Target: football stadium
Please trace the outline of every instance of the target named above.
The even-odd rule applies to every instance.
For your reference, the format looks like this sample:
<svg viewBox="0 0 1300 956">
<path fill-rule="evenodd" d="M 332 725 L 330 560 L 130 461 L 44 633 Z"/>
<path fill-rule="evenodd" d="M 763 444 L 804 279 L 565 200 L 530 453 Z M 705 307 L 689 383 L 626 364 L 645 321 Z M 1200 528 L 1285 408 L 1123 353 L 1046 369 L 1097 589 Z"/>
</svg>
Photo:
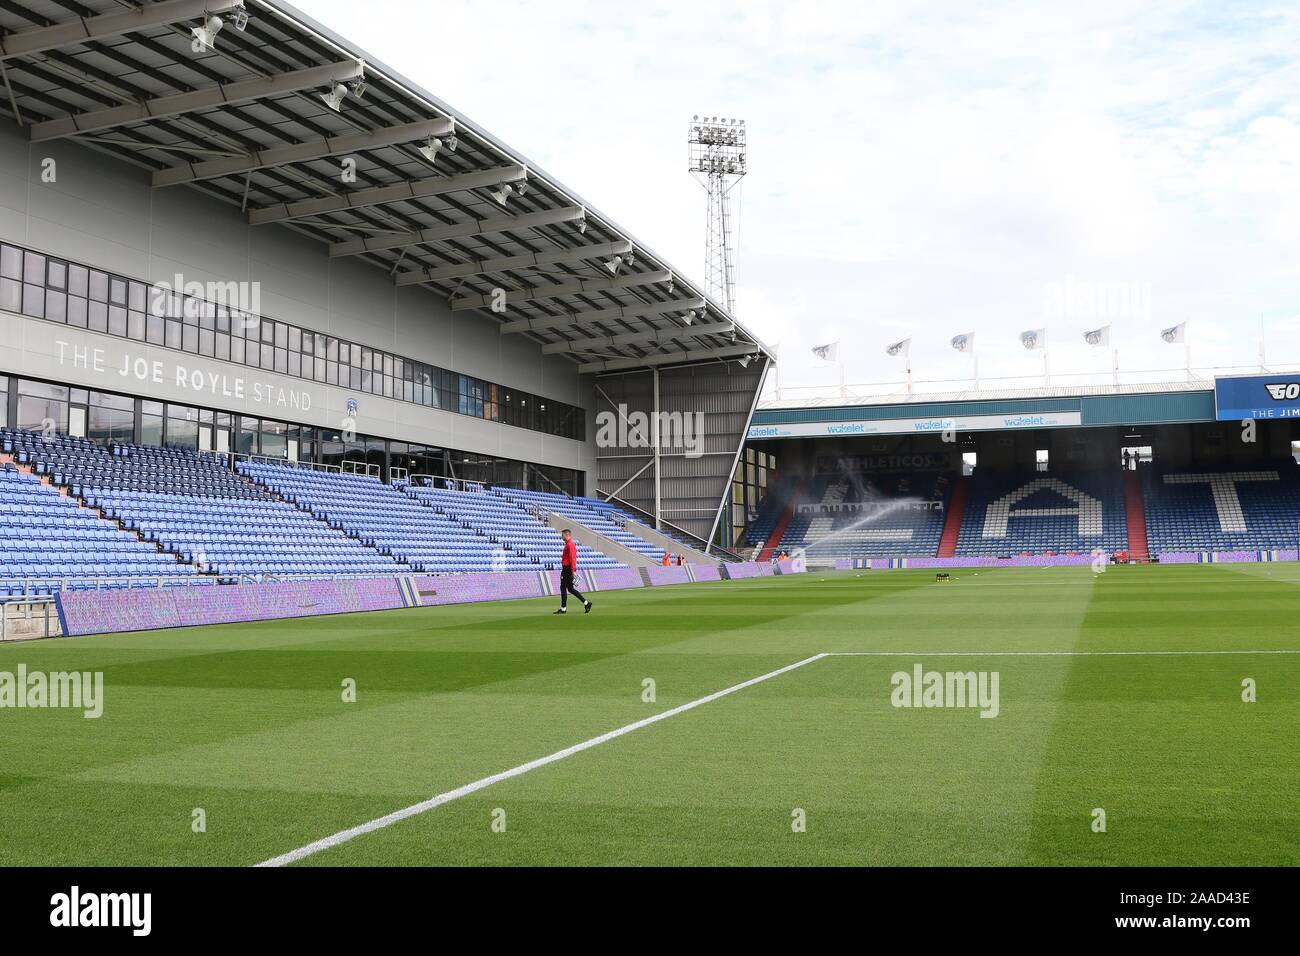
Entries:
<svg viewBox="0 0 1300 956">
<path fill-rule="evenodd" d="M 668 261 L 500 138 L 339 34 L 279 0 L 19 0 L 0 8 L 0 517 L 7 543 L 0 561 L 0 863 L 10 867 L 313 866 L 1292 866 L 1299 864 L 1300 720 L 1300 375 L 1265 369 L 1174 381 L 912 390 L 836 391 L 797 400 L 771 383 L 779 352 L 733 313 L 729 288 Z M 696 117 L 692 143 L 721 164 L 743 128 Z"/>
</svg>

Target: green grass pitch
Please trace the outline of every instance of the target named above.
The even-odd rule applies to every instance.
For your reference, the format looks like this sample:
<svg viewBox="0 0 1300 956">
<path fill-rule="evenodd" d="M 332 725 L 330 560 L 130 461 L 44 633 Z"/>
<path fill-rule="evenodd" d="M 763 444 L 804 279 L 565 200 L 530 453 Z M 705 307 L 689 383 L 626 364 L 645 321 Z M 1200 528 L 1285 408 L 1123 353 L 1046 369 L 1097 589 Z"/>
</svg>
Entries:
<svg viewBox="0 0 1300 956">
<path fill-rule="evenodd" d="M 0 864 L 250 865 L 822 652 L 897 652 L 897 656 L 827 657 L 309 857 L 301 865 L 398 864 L 769 864 L 1296 865 L 1300 857 L 1300 655 L 1241 652 L 1300 649 L 1300 566 L 1264 565 L 1114 568 L 1096 577 L 1088 568 L 958 571 L 948 584 L 925 572 L 847 572 L 594 594 L 594 613 L 554 617 L 547 599 L 2 645 L 0 669 L 104 671 L 105 713 L 95 721 L 75 711 L 0 709 Z M 991 720 L 972 709 L 892 707 L 890 675 L 918 663 L 933 671 L 998 671 L 1000 714 Z M 1199 651 L 1198 655 L 1014 655 L 1020 652 Z M 1246 677 L 1257 686 L 1257 702 L 1241 699 Z M 343 701 L 346 678 L 356 680 L 356 702 Z M 193 812 L 202 808 L 207 830 L 194 833 Z M 1104 809 L 1106 832 L 1093 832 L 1096 808 Z M 805 832 L 792 828 L 795 810 L 805 813 Z M 654 681 L 655 701 L 643 700 L 646 679 Z"/>
</svg>

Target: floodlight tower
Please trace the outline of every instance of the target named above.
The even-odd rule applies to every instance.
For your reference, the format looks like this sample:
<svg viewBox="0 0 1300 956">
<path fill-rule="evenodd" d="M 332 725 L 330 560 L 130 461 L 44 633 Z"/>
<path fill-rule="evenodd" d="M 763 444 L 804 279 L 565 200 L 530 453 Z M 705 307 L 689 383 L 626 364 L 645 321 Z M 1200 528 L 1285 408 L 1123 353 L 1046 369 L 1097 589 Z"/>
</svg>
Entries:
<svg viewBox="0 0 1300 956">
<path fill-rule="evenodd" d="M 700 116 L 693 117 L 688 133 L 688 153 L 689 171 L 706 189 L 708 197 L 705 276 L 708 295 L 734 315 L 735 299 L 733 212 L 731 205 L 731 190 L 747 172 L 745 120 Z"/>
</svg>

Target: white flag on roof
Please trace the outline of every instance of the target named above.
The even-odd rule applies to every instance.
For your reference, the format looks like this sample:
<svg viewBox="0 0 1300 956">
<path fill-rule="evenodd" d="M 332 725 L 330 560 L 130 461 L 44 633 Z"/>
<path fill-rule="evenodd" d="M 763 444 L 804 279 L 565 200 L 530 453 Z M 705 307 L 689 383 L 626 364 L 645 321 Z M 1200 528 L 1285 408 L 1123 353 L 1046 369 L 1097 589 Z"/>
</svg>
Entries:
<svg viewBox="0 0 1300 956">
<path fill-rule="evenodd" d="M 835 362 L 839 344 L 837 340 L 836 342 L 815 346 L 810 350 L 814 355 L 823 360 L 829 362 Z"/>
<path fill-rule="evenodd" d="M 1083 334 L 1086 344 L 1093 347 L 1104 347 L 1109 346 L 1111 325 L 1108 325 L 1097 329 L 1086 331 Z"/>
<path fill-rule="evenodd" d="M 1047 337 L 1045 328 L 1041 328 L 1023 331 L 1020 335 L 1021 344 L 1028 350 L 1041 350 L 1045 348 Z"/>
<path fill-rule="evenodd" d="M 1163 330 L 1160 334 L 1163 341 L 1170 344 L 1184 343 L 1186 340 L 1186 322 L 1182 322 L 1177 325 Z"/>
</svg>

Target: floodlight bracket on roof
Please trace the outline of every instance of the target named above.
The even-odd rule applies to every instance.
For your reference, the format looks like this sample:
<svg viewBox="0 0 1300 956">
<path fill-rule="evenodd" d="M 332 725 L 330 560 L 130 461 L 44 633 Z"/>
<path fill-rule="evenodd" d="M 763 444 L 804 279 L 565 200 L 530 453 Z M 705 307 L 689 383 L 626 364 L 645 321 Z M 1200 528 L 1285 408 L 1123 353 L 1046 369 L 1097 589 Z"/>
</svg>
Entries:
<svg viewBox="0 0 1300 956">
<path fill-rule="evenodd" d="M 414 244 L 431 244 L 464 237 L 526 230 L 539 226 L 559 224 L 580 219 L 586 214 L 580 205 L 514 216 L 502 216 L 429 228 L 412 233 L 403 233 L 389 238 L 356 240 L 334 243 L 330 247 L 330 257 L 338 257 L 392 249 L 399 249 Z"/>
<path fill-rule="evenodd" d="M 713 349 L 694 350 L 655 354 L 637 358 L 614 359 L 582 364 L 577 370 L 582 374 L 589 374 L 631 370 L 647 367 L 654 367 L 671 364 L 682 364 L 713 360 L 737 359 L 742 357 L 756 355 L 762 358 L 762 351 L 758 346 L 751 344 Z"/>
<path fill-rule="evenodd" d="M 657 270 L 611 278 L 582 279 L 560 282 L 553 285 L 503 289 L 505 302 L 511 305 L 523 305 L 571 295 L 581 295 L 596 292 L 620 290 L 663 283 L 667 283 L 671 286 L 673 275 L 671 271 Z M 454 297 L 449 301 L 452 312 L 485 308 L 497 300 L 490 294 Z"/>
<path fill-rule="evenodd" d="M 600 349 L 613 349 L 635 344 L 667 342 L 685 338 L 692 338 L 713 335 L 724 335 L 734 329 L 734 323 L 728 321 L 703 325 L 683 326 L 673 326 L 669 328 L 638 332 L 631 332 L 612 335 L 579 338 L 563 342 L 549 343 L 542 348 L 543 354 L 561 354 L 582 352 Z"/>
<path fill-rule="evenodd" d="M 282 203 L 250 210 L 248 217 L 250 223 L 256 225 L 398 202 L 415 201 L 485 187 L 526 177 L 526 167 L 509 165 L 447 177 L 438 177 L 356 190 L 340 195 Z"/>
<path fill-rule="evenodd" d="M 122 11 L 77 18 L 48 26 L 19 31 L 0 38 L 0 59 L 42 53 L 91 40 L 106 39 L 180 21 L 199 19 L 211 14 L 220 14 L 243 7 L 243 0 L 163 0 L 161 2 L 131 7 Z"/>
<path fill-rule="evenodd" d="M 564 313 L 560 315 L 518 320 L 506 323 L 501 326 L 502 333 L 527 332 L 549 330 L 575 324 L 588 323 L 649 316 L 705 308 L 705 301 L 701 296 L 621 306 L 601 310 Z"/>
<path fill-rule="evenodd" d="M 615 241 L 572 248 L 491 259 L 478 259 L 441 267 L 426 268 L 397 275 L 396 285 L 401 286 L 516 270 L 539 266 L 581 262 L 623 252 L 631 252 L 632 244 L 626 241 Z"/>
<path fill-rule="evenodd" d="M 213 160 L 171 167 L 154 172 L 152 182 L 155 187 L 174 185 L 241 174 L 283 164 L 304 162 L 357 151 L 410 142 L 432 135 L 445 135 L 452 129 L 452 121 L 445 117 L 385 128 L 363 133 L 352 133 L 314 139 L 303 143 L 254 151 L 244 158 Z"/>
<path fill-rule="evenodd" d="M 165 118 L 227 104 L 234 104 L 320 86 L 334 80 L 343 81 L 364 75 L 364 65 L 359 61 L 335 63 L 288 73 L 233 82 L 188 92 L 152 98 L 111 108 L 81 113 L 33 124 L 30 128 L 30 140 L 36 142 L 101 131 L 144 120 Z"/>
</svg>

